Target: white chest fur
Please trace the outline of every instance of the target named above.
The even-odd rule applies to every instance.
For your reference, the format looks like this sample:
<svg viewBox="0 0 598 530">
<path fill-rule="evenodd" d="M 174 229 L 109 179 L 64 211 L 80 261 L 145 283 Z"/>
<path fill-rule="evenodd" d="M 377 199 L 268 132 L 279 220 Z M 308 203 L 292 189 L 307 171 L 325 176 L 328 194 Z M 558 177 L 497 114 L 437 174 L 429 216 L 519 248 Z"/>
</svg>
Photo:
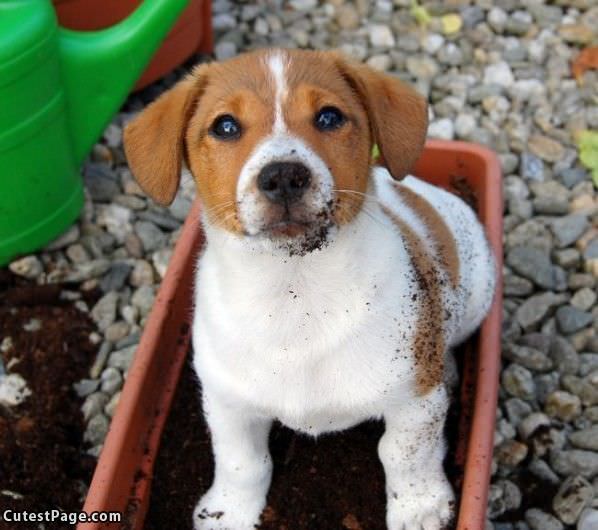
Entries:
<svg viewBox="0 0 598 530">
<path fill-rule="evenodd" d="M 342 429 L 381 413 L 387 403 L 411 398 L 414 391 L 414 362 L 412 348 L 418 315 L 414 300 L 417 290 L 412 263 L 403 242 L 391 220 L 376 207 L 369 206 L 351 225 L 340 230 L 330 245 L 303 256 L 257 253 L 244 241 L 207 227 L 208 245 L 200 260 L 197 272 L 196 311 L 194 330 L 195 367 L 205 387 L 266 416 L 275 417 L 291 427 L 315 434 L 328 430 Z M 384 203 L 386 174 L 378 171 L 376 190 Z M 400 203 L 390 201 L 390 205 L 399 215 Z M 457 297 L 448 288 L 443 297 Z M 455 325 L 464 315 L 452 316 Z M 402 215 L 409 222 L 409 215 L 403 210 Z"/>
<path fill-rule="evenodd" d="M 405 392 L 411 380 L 406 376 L 410 360 L 401 355 L 409 327 L 414 325 L 414 315 L 408 310 L 403 310 L 400 294 L 408 291 L 409 277 L 413 272 L 403 266 L 408 262 L 399 239 L 392 236 L 393 226 L 380 217 L 380 225 L 363 215 L 351 228 L 347 228 L 330 247 L 304 256 L 249 255 L 242 258 L 222 254 L 208 247 L 199 265 L 195 333 L 196 367 L 201 375 L 209 373 L 209 384 L 294 427 L 316 434 L 325 430 L 343 428 L 376 414 L 376 405 L 390 393 Z"/>
</svg>

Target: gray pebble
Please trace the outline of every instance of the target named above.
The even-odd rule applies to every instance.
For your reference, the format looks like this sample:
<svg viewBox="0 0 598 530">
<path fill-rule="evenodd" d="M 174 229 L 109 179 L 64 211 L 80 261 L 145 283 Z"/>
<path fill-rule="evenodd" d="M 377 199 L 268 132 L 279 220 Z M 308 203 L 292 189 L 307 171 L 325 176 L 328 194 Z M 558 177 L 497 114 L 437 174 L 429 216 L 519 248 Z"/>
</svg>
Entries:
<svg viewBox="0 0 598 530">
<path fill-rule="evenodd" d="M 583 253 L 583 255 L 586 260 L 598 258 L 598 237 L 593 239 L 592 239 L 586 248 Z"/>
<path fill-rule="evenodd" d="M 152 252 L 160 248 L 166 244 L 166 235 L 155 224 L 148 221 L 139 221 L 135 223 L 135 231 L 141 241 L 145 252 Z"/>
<path fill-rule="evenodd" d="M 79 397 L 85 397 L 94 392 L 98 389 L 99 383 L 98 379 L 86 379 L 86 378 L 79 381 L 72 386 Z"/>
<path fill-rule="evenodd" d="M 531 436 L 539 427 L 546 426 L 550 426 L 551 422 L 549 417 L 545 414 L 540 412 L 534 412 L 526 417 L 520 422 L 518 426 L 518 430 L 519 434 L 524 441 Z"/>
<path fill-rule="evenodd" d="M 569 204 L 567 199 L 556 197 L 541 197 L 533 200 L 533 209 L 537 214 L 552 215 L 566 215 L 569 211 Z"/>
<path fill-rule="evenodd" d="M 531 530 L 564 530 L 563 524 L 555 517 L 537 508 L 527 509 L 525 513 L 525 519 Z"/>
<path fill-rule="evenodd" d="M 551 373 L 538 375 L 534 379 L 536 387 L 536 396 L 538 403 L 544 404 L 548 396 L 559 388 L 559 381 L 560 377 L 558 372 L 549 372 Z"/>
<path fill-rule="evenodd" d="M 575 524 L 584 508 L 588 506 L 593 497 L 594 492 L 592 486 L 584 477 L 577 475 L 578 476 L 568 477 L 562 484 L 553 500 L 552 506 L 554 511 L 561 521 L 570 525 Z"/>
<path fill-rule="evenodd" d="M 89 374 L 91 379 L 97 379 L 100 375 L 106 363 L 109 354 L 112 349 L 112 345 L 109 341 L 104 341 L 100 346 L 94 362 L 91 367 Z"/>
<path fill-rule="evenodd" d="M 105 393 L 101 392 L 95 392 L 87 396 L 81 408 L 83 415 L 85 421 L 89 421 L 89 419 L 98 414 L 103 410 L 103 408 L 108 401 L 108 397 Z"/>
<path fill-rule="evenodd" d="M 476 5 L 472 6 L 468 6 L 463 9 L 460 14 L 462 18 L 464 27 L 469 29 L 474 27 L 485 20 L 485 13 L 483 9 Z"/>
<path fill-rule="evenodd" d="M 54 251 L 62 249 L 78 241 L 80 234 L 80 230 L 78 225 L 74 224 L 62 234 L 50 243 L 44 247 L 44 250 L 49 251 Z"/>
<path fill-rule="evenodd" d="M 567 247 L 576 241 L 582 234 L 588 226 L 588 222 L 585 215 L 577 214 L 572 214 L 567 216 L 555 219 L 550 224 L 551 230 L 555 238 L 555 242 L 558 248 Z"/>
<path fill-rule="evenodd" d="M 502 384 L 504 389 L 512 396 L 527 400 L 532 400 L 535 396 L 535 385 L 532 374 L 529 370 L 518 364 L 512 362 L 502 373 Z"/>
<path fill-rule="evenodd" d="M 556 369 L 562 374 L 575 374 L 579 371 L 580 359 L 578 354 L 569 341 L 564 338 L 559 336 L 555 336 L 550 351 L 550 357 L 554 360 Z"/>
<path fill-rule="evenodd" d="M 144 316 L 148 314 L 153 306 L 154 301 L 155 297 L 155 287 L 148 285 L 142 285 L 134 292 L 131 298 L 133 305 L 139 309 L 141 316 Z"/>
<path fill-rule="evenodd" d="M 176 196 L 173 202 L 169 207 L 169 211 L 173 218 L 180 222 L 184 222 L 191 208 L 192 204 L 191 200 L 185 197 L 180 193 L 176 195 Z"/>
<path fill-rule="evenodd" d="M 98 328 L 102 331 L 115 321 L 117 306 L 119 299 L 118 293 L 114 292 L 109 292 L 100 299 L 91 310 L 91 315 Z"/>
<path fill-rule="evenodd" d="M 97 445 L 103 443 L 109 428 L 110 423 L 108 419 L 105 415 L 100 413 L 93 416 L 88 423 L 84 435 L 84 440 L 93 445 Z"/>
<path fill-rule="evenodd" d="M 552 485 L 558 485 L 561 483 L 561 479 L 559 477 L 550 467 L 545 461 L 539 458 L 534 458 L 530 463 L 528 467 L 529 471 L 542 481 L 548 483 Z"/>
<path fill-rule="evenodd" d="M 547 397 L 545 405 L 545 410 L 548 415 L 559 419 L 568 422 L 579 416 L 581 413 L 581 402 L 579 397 L 571 393 L 560 390 L 554 392 Z"/>
<path fill-rule="evenodd" d="M 138 344 L 135 344 L 112 352 L 108 359 L 108 366 L 116 368 L 122 372 L 126 372 L 128 369 L 134 356 Z"/>
<path fill-rule="evenodd" d="M 575 449 L 570 450 L 558 451 L 552 452 L 550 458 L 551 467 L 558 473 L 563 476 L 574 475 L 578 474 L 586 478 L 590 479 L 598 474 L 598 453 L 590 451 Z"/>
<path fill-rule="evenodd" d="M 532 411 L 531 406 L 526 402 L 521 399 L 517 398 L 510 398 L 505 401 L 504 405 L 508 419 L 511 424 L 516 425 L 524 418 L 528 416 Z"/>
<path fill-rule="evenodd" d="M 31 255 L 12 261 L 9 265 L 10 271 L 19 276 L 29 279 L 34 279 L 41 275 L 44 269 L 40 260 L 35 255 Z"/>
<path fill-rule="evenodd" d="M 555 451 L 563 449 L 567 441 L 566 434 L 564 431 L 555 426 L 547 428 L 544 427 L 537 430 L 531 438 L 531 447 L 535 456 L 540 457 L 550 454 Z"/>
<path fill-rule="evenodd" d="M 598 509 L 585 509 L 582 513 L 579 519 L 577 530 L 596 530 L 598 527 Z"/>
<path fill-rule="evenodd" d="M 579 183 L 587 179 L 587 172 L 585 169 L 578 167 L 563 170 L 559 176 L 561 181 L 567 188 L 571 189 Z"/>
<path fill-rule="evenodd" d="M 105 332 L 105 336 L 106 340 L 112 343 L 117 343 L 127 336 L 130 330 L 130 324 L 124 321 L 120 320 L 115 322 L 106 328 Z"/>
<path fill-rule="evenodd" d="M 518 321 L 525 331 L 530 329 L 542 322 L 548 312 L 553 308 L 564 302 L 567 298 L 562 295 L 558 295 L 551 292 L 546 292 L 529 298 L 518 308 L 515 315 Z"/>
<path fill-rule="evenodd" d="M 503 349 L 503 356 L 507 359 L 517 363 L 528 369 L 541 372 L 550 370 L 553 366 L 552 360 L 545 354 L 540 351 L 530 347 L 514 345 L 511 345 Z"/>
<path fill-rule="evenodd" d="M 495 456 L 500 465 L 510 469 L 517 467 L 526 457 L 528 453 L 528 446 L 516 440 L 507 440 L 495 449 Z"/>
<path fill-rule="evenodd" d="M 119 370 L 112 366 L 110 366 L 102 372 L 101 379 L 101 390 L 108 395 L 112 395 L 117 392 L 121 388 L 123 383 L 123 379 L 121 374 Z"/>
<path fill-rule="evenodd" d="M 523 246 L 517 246 L 510 251 L 507 256 L 506 262 L 511 267 L 520 275 L 532 281 L 540 287 L 549 290 L 554 289 L 555 285 L 554 269 L 549 257 L 547 254 L 536 248 Z"/>
<path fill-rule="evenodd" d="M 122 262 L 114 262 L 107 273 L 100 282 L 100 288 L 105 292 L 116 291 L 120 291 L 125 284 L 125 282 L 128 277 L 132 267 L 128 263 Z"/>
<path fill-rule="evenodd" d="M 554 256 L 556 263 L 562 267 L 567 268 L 575 268 L 578 266 L 580 259 L 580 254 L 578 250 L 573 248 L 565 248 L 567 249 L 558 250 L 554 252 Z"/>
<path fill-rule="evenodd" d="M 556 317 L 559 328 L 563 334 L 570 334 L 575 332 L 590 324 L 593 320 L 592 315 L 577 308 L 569 305 L 559 307 L 556 313 Z"/>
<path fill-rule="evenodd" d="M 175 230 L 180 227 L 180 221 L 176 219 L 169 214 L 169 209 L 164 212 L 160 212 L 153 210 L 146 210 L 138 214 L 138 218 L 144 221 L 147 221 L 152 223 L 158 227 L 164 230 L 171 231 Z"/>
<path fill-rule="evenodd" d="M 534 289 L 532 283 L 528 280 L 512 274 L 509 274 L 504 277 L 503 282 L 503 289 L 505 296 L 514 296 L 518 297 L 527 295 L 532 293 Z"/>
<path fill-rule="evenodd" d="M 120 193 L 120 188 L 116 174 L 105 164 L 93 163 L 89 163 L 85 166 L 83 175 L 86 188 L 89 192 L 93 200 L 99 202 L 110 202 L 114 196 Z"/>
<path fill-rule="evenodd" d="M 505 32 L 519 36 L 523 36 L 528 32 L 531 27 L 532 23 L 532 17 L 528 12 L 524 11 L 514 11 L 508 18 L 505 27 Z"/>
<path fill-rule="evenodd" d="M 520 157 L 520 166 L 519 170 L 523 178 L 532 181 L 540 181 L 544 180 L 544 164 L 540 158 L 528 152 L 523 152 Z"/>
<path fill-rule="evenodd" d="M 89 253 L 83 245 L 79 243 L 76 243 L 71 245 L 66 249 L 65 253 L 71 262 L 78 264 L 85 263 L 91 259 Z"/>
<path fill-rule="evenodd" d="M 126 337 L 122 339 L 115 345 L 117 349 L 122 349 L 134 345 L 138 344 L 141 336 L 138 330 L 131 333 Z"/>
<path fill-rule="evenodd" d="M 587 375 L 598 370 L 598 353 L 581 353 L 579 356 L 580 361 L 579 368 L 579 373 L 582 377 Z"/>
<path fill-rule="evenodd" d="M 595 425 L 590 428 L 574 432 L 569 435 L 569 439 L 572 444 L 578 448 L 585 449 L 598 452 L 598 425 Z"/>
<path fill-rule="evenodd" d="M 582 311 L 587 311 L 591 309 L 594 305 L 596 303 L 597 297 L 596 291 L 587 287 L 581 289 L 576 292 L 571 299 L 571 305 L 576 308 Z"/>
<path fill-rule="evenodd" d="M 104 412 L 111 418 L 113 417 L 115 413 L 120 400 L 121 394 L 120 390 L 114 394 L 110 400 L 106 405 L 104 408 Z"/>
</svg>

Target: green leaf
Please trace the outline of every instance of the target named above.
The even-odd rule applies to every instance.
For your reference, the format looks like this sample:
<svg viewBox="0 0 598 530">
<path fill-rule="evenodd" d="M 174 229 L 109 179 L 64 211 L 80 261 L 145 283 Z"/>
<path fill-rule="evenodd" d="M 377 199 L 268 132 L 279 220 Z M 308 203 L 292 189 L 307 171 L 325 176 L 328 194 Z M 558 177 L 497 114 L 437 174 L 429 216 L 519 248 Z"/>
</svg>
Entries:
<svg viewBox="0 0 598 530">
<path fill-rule="evenodd" d="M 375 144 L 372 146 L 371 155 L 372 159 L 374 160 L 378 159 L 380 155 L 380 151 L 379 148 L 377 144 Z"/>
<path fill-rule="evenodd" d="M 412 0 L 410 13 L 419 25 L 425 26 L 431 22 L 432 18 L 426 8 L 418 4 L 417 0 Z"/>
<path fill-rule="evenodd" d="M 589 131 L 581 131 L 577 136 L 577 143 L 579 151 L 579 158 L 583 165 L 592 171 L 592 178 L 595 186 L 598 187 L 598 131 Z"/>
</svg>

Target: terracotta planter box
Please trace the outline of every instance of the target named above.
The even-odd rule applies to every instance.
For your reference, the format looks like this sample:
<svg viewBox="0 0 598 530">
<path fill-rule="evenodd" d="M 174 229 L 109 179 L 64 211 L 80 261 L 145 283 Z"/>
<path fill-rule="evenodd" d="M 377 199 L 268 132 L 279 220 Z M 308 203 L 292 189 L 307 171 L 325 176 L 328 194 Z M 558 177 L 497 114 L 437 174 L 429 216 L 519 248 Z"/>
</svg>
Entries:
<svg viewBox="0 0 598 530">
<path fill-rule="evenodd" d="M 139 90 L 168 73 L 196 52 L 211 53 L 213 48 L 213 41 L 211 17 L 211 0 L 189 0 L 189 4 L 180 16 L 177 22 L 168 34 L 161 46 L 133 89 Z M 60 26 L 75 30 L 90 31 L 103 29 L 112 26 L 125 18 L 137 8 L 143 0 L 53 0 Z"/>
<path fill-rule="evenodd" d="M 149 501 L 152 472 L 162 432 L 181 370 L 189 348 L 193 274 L 197 253 L 204 241 L 199 225 L 199 206 L 196 202 L 185 224 L 129 372 L 120 401 L 96 469 L 84 508 L 86 512 L 109 510 L 123 512 L 130 528 L 141 530 Z M 457 526 L 458 530 L 483 530 L 485 517 L 492 454 L 500 356 L 500 336 L 502 305 L 502 293 L 499 285 L 489 314 L 478 333 L 466 344 L 458 361 L 463 364 L 463 377 L 461 382 L 459 436 L 456 458 L 464 467 Z M 499 275 L 502 267 L 502 186 L 499 160 L 490 150 L 462 142 L 429 141 L 413 173 L 441 186 L 450 187 L 465 181 L 477 198 L 478 212 L 497 258 Z M 119 528 L 119 525 L 79 524 L 78 530 Z"/>
</svg>

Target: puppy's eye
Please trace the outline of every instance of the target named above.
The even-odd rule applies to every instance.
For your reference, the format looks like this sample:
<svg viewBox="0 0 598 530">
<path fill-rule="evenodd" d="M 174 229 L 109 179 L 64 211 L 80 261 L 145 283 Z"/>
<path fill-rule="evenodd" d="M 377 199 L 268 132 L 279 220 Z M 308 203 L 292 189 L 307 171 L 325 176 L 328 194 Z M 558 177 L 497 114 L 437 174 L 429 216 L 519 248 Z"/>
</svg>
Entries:
<svg viewBox="0 0 598 530">
<path fill-rule="evenodd" d="M 345 121 L 345 117 L 341 111 L 338 108 L 330 106 L 325 106 L 315 116 L 314 121 L 315 127 L 321 131 L 328 131 L 336 129 L 343 125 Z"/>
<path fill-rule="evenodd" d="M 227 140 L 235 139 L 239 137 L 241 133 L 241 126 L 233 116 L 229 115 L 221 115 L 213 123 L 210 129 L 210 134 L 218 139 Z"/>
</svg>

